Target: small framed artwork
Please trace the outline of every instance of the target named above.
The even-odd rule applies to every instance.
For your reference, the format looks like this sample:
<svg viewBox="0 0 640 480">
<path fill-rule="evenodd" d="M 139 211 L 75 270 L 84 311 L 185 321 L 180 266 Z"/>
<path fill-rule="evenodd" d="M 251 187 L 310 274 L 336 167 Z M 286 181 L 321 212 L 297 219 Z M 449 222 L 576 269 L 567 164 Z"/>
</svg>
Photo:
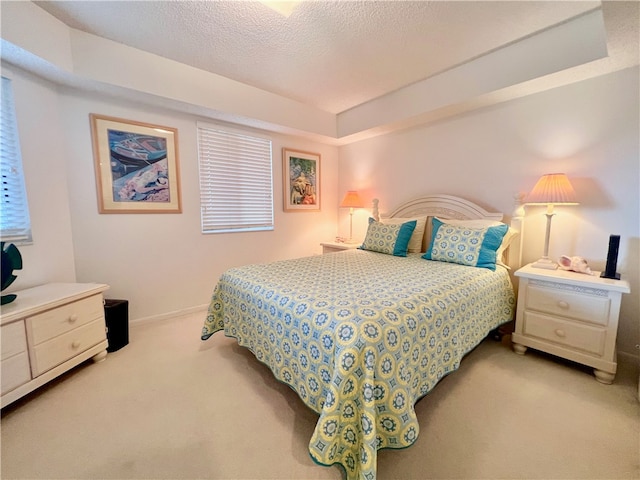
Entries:
<svg viewBox="0 0 640 480">
<path fill-rule="evenodd" d="M 283 148 L 283 186 L 284 212 L 293 212 L 320 211 L 321 200 L 320 179 L 320 154 Z"/>
<path fill-rule="evenodd" d="M 181 207 L 177 143 L 178 131 L 174 128 L 137 122 L 94 114 L 90 114 L 97 187 L 99 213 L 181 213 Z"/>
</svg>

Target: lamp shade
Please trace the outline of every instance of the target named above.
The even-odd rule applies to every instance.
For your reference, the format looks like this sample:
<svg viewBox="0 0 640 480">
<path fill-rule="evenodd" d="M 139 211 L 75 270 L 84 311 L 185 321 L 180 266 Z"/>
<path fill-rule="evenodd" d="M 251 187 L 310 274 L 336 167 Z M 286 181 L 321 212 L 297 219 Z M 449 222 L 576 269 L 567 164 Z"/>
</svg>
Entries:
<svg viewBox="0 0 640 480">
<path fill-rule="evenodd" d="M 364 204 L 360 198 L 357 191 L 348 191 L 345 195 L 341 203 L 340 202 L 340 207 L 363 208 Z"/>
<path fill-rule="evenodd" d="M 553 204 L 576 205 L 578 204 L 574 190 L 567 176 L 563 173 L 555 173 L 553 174 L 546 174 L 541 177 L 535 185 L 533 189 L 525 199 L 525 203 L 530 204 L 546 205 Z"/>
</svg>

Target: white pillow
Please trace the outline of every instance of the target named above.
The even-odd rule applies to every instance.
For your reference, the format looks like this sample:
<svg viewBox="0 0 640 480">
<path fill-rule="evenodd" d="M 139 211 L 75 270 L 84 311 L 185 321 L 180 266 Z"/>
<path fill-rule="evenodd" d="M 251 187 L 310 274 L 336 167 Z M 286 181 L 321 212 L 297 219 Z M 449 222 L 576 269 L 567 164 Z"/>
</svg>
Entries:
<svg viewBox="0 0 640 480">
<path fill-rule="evenodd" d="M 463 226 L 480 228 L 494 226 L 498 226 L 505 223 L 499 221 L 482 219 L 468 219 L 464 220 L 450 219 L 443 219 L 436 217 L 439 220 L 445 223 L 458 226 Z M 506 268 L 510 268 L 504 263 L 504 253 L 519 232 L 513 228 L 509 227 L 506 234 L 504 236 L 501 244 L 496 253 L 496 263 Z"/>
<path fill-rule="evenodd" d="M 403 224 L 409 221 L 416 220 L 416 226 L 409 241 L 408 248 L 408 253 L 418 253 L 422 252 L 422 243 L 426 225 L 427 217 L 402 218 L 398 217 L 381 218 L 381 223 L 389 225 Z"/>
<path fill-rule="evenodd" d="M 503 238 L 501 245 L 496 252 L 496 259 L 497 257 L 496 263 L 503 266 L 508 269 L 511 268 L 504 263 L 504 254 L 507 249 L 512 241 L 518 236 L 519 232 L 513 228 L 509 227 L 507 232 Z"/>
</svg>

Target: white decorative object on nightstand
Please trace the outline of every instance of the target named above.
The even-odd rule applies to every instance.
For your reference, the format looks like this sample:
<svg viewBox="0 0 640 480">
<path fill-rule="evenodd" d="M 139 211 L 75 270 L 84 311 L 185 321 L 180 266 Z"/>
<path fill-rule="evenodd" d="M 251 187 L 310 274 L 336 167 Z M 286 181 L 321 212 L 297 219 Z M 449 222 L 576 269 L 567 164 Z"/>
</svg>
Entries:
<svg viewBox="0 0 640 480">
<path fill-rule="evenodd" d="M 95 363 L 106 359 L 108 343 L 106 333 L 103 294 L 109 287 L 103 284 L 52 283 L 16 292 L 17 300 L 2 307 L 0 318 L 0 335 L 2 344 L 1 381 L 1 408 L 9 404 L 91 357 Z"/>
<path fill-rule="evenodd" d="M 323 250 L 322 253 L 324 254 L 328 253 L 332 253 L 344 250 L 355 249 L 359 247 L 362 243 L 355 243 L 333 242 L 325 242 L 321 244 Z"/>
<path fill-rule="evenodd" d="M 596 379 L 602 383 L 612 384 L 617 369 L 616 352 L 616 341 L 619 313 L 622 294 L 631 292 L 627 281 L 600 278 L 598 271 L 592 276 L 569 271 L 540 269 L 527 265 L 514 274 L 520 278 L 515 331 L 512 335 L 513 349 L 517 354 L 524 354 L 529 347 L 593 367 Z"/>
</svg>

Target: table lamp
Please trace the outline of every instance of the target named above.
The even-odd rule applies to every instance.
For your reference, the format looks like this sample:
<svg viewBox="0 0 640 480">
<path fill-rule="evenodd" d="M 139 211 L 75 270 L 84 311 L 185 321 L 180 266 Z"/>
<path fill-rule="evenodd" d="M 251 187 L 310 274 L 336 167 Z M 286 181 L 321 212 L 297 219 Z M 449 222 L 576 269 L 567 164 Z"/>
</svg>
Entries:
<svg viewBox="0 0 640 480">
<path fill-rule="evenodd" d="M 341 203 L 340 202 L 340 207 L 346 208 L 346 207 L 350 208 L 350 227 L 349 238 L 347 243 L 353 243 L 352 231 L 353 209 L 356 208 L 363 208 L 364 204 L 360 198 L 357 191 L 347 191 Z"/>
<path fill-rule="evenodd" d="M 546 174 L 541 177 L 535 185 L 533 189 L 525 199 L 525 203 L 531 205 L 547 205 L 546 215 L 547 219 L 544 252 L 543 257 L 531 265 L 536 268 L 557 269 L 557 263 L 553 262 L 549 257 L 549 244 L 550 234 L 554 205 L 578 205 L 573 187 L 564 173 L 555 173 L 553 174 Z"/>
</svg>

